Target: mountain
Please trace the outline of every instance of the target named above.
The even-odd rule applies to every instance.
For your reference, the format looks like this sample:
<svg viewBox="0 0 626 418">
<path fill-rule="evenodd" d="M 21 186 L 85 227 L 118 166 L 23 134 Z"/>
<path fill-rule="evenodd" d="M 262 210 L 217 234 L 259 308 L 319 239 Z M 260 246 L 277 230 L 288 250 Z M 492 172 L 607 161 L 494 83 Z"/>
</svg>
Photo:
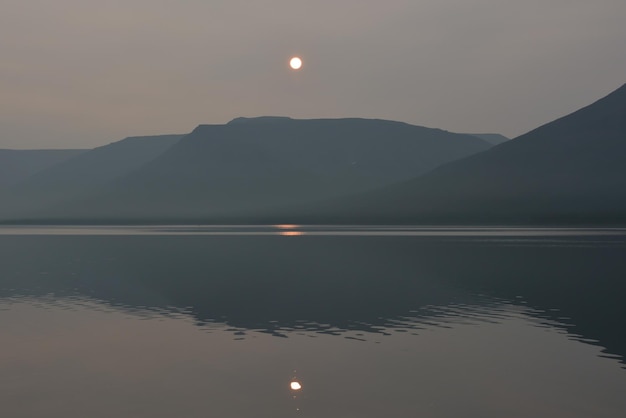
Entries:
<svg viewBox="0 0 626 418">
<path fill-rule="evenodd" d="M 316 216 L 333 218 L 337 221 L 355 219 L 371 222 L 461 222 L 487 223 L 510 222 L 522 223 L 565 222 L 626 222 L 626 84 L 607 96 L 586 107 L 482 153 L 444 165 L 421 177 L 375 192 L 354 198 L 330 203 L 320 209 Z"/>
<path fill-rule="evenodd" d="M 0 190 L 13 186 L 23 181 L 38 172 L 60 163 L 78 155 L 87 150 L 75 149 L 51 150 L 16 150 L 0 149 Z"/>
<path fill-rule="evenodd" d="M 72 158 L 41 171 L 13 187 L 2 195 L 4 206 L 0 211 L 0 216 L 7 218 L 13 218 L 27 216 L 32 213 L 39 213 L 40 209 L 61 205 L 69 199 L 73 199 L 88 195 L 118 178 L 124 176 L 137 169 L 161 154 L 178 141 L 183 135 L 162 135 L 158 136 L 149 136 L 131 137 L 84 152 Z"/>
<path fill-rule="evenodd" d="M 493 145 L 498 145 L 505 142 L 510 140 L 510 138 L 508 138 L 500 134 L 488 133 L 484 133 L 480 134 L 468 134 L 474 136 L 475 136 L 484 140 L 488 142 Z"/>
<path fill-rule="evenodd" d="M 158 157 L 134 171 L 118 178 L 99 188 L 94 187 L 90 197 L 74 201 L 42 215 L 54 218 L 127 219 L 146 221 L 157 218 L 180 221 L 222 215 L 249 215 L 278 206 L 295 203 L 303 204 L 321 199 L 370 190 L 420 175 L 441 164 L 488 149 L 491 145 L 477 137 L 384 120 L 342 119 L 295 120 L 290 118 L 264 117 L 260 118 L 238 118 L 225 125 L 201 125 Z M 65 170 L 67 184 L 76 180 L 76 171 Z M 96 175 L 100 169 L 90 165 L 83 176 Z"/>
</svg>

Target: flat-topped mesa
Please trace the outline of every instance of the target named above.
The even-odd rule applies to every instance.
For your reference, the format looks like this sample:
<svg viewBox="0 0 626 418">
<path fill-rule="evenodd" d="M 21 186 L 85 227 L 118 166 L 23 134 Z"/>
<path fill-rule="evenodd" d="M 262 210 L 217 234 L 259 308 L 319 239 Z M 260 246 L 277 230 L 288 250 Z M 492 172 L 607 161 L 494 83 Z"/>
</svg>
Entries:
<svg viewBox="0 0 626 418">
<path fill-rule="evenodd" d="M 258 117 L 238 117 L 233 119 L 227 123 L 228 125 L 239 124 L 247 124 L 251 123 L 258 124 L 271 123 L 289 121 L 294 119 L 289 117 L 279 116 L 262 116 Z"/>
<path fill-rule="evenodd" d="M 270 117 L 249 119 L 235 119 L 241 122 L 216 125 L 202 125 L 140 166 L 135 165 L 137 158 L 133 159 L 132 169 L 119 174 L 119 163 L 83 164 L 79 173 L 65 168 L 62 184 L 76 184 L 80 180 L 81 196 L 73 197 L 75 187 L 62 188 L 54 193 L 55 203 L 59 195 L 65 200 L 52 207 L 40 204 L 32 208 L 40 217 L 72 219 L 166 219 L 178 222 L 186 220 L 226 215 L 256 216 L 263 211 L 294 204 L 305 205 L 315 201 L 370 190 L 420 175 L 441 164 L 486 150 L 492 145 L 476 137 L 392 121 L 353 118 L 335 119 L 298 119 Z M 98 179 L 97 184 L 89 181 L 88 196 L 82 193 L 86 179 Z M 115 153 L 116 158 L 120 160 L 127 158 Z M 115 167 L 115 178 L 109 175 Z"/>
</svg>

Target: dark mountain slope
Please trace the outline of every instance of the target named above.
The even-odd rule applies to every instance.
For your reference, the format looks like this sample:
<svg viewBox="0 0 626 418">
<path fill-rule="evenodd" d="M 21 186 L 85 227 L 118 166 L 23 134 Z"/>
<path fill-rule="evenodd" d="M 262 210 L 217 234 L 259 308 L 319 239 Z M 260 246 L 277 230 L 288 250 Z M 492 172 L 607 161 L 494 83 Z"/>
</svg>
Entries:
<svg viewBox="0 0 626 418">
<path fill-rule="evenodd" d="M 626 219 L 626 84 L 604 98 L 580 110 L 484 152 L 443 166 L 419 178 L 383 190 L 346 201 L 330 203 L 318 212 L 338 219 L 359 218 L 379 221 L 418 222 L 502 222 L 607 221 L 614 219 Z"/>
<path fill-rule="evenodd" d="M 21 182 L 40 171 L 41 171 L 79 155 L 87 150 L 76 149 L 58 150 L 16 150 L 0 149 L 0 190 L 13 186 Z"/>
<path fill-rule="evenodd" d="M 487 133 L 483 133 L 481 134 L 468 134 L 474 136 L 475 136 L 484 140 L 488 142 L 493 145 L 498 145 L 505 142 L 509 141 L 511 139 L 499 134 Z"/>
</svg>

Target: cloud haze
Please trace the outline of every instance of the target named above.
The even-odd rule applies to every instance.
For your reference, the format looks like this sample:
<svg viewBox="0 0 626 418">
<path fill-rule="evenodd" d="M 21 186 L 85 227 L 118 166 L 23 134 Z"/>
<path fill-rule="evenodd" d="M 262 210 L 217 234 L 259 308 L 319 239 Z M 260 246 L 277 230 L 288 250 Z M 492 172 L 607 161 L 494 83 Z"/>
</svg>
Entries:
<svg viewBox="0 0 626 418">
<path fill-rule="evenodd" d="M 199 1 L 136 0 L 97 2 L 89 0 L 26 1 L 4 0 L 0 8 L 0 148 L 94 147 L 131 135 L 188 132 L 199 123 L 223 123 L 237 116 L 282 115 L 300 118 L 357 116 L 385 118 L 461 132 L 498 132 L 512 137 L 590 103 L 626 82 L 626 24 L 626 2 L 619 0 L 584 1 L 580 0 L 427 0 L 419 1 L 339 0 L 332 1 L 272 0 L 257 2 L 234 0 Z M 289 71 L 287 64 L 291 54 L 301 55 L 305 65 L 300 72 Z"/>
</svg>

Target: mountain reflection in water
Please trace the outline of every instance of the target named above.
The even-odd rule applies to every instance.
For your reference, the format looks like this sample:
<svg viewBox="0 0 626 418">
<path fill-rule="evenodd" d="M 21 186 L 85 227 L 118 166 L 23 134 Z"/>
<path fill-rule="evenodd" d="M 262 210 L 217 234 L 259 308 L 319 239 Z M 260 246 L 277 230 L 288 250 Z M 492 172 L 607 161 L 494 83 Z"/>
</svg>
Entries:
<svg viewBox="0 0 626 418">
<path fill-rule="evenodd" d="M 623 304 L 626 238 L 622 229 L 520 229 L 483 228 L 309 227 L 286 225 L 282 227 L 0 227 L 0 325 L 3 330 L 0 387 L 5 415 L 17 418 L 39 416 L 54 418 L 162 417 L 323 416 L 403 416 L 526 417 L 531 416 L 614 417 L 626 410 L 626 374 L 623 368 L 625 308 Z M 294 380 L 302 387 L 292 390 Z"/>
<path fill-rule="evenodd" d="M 199 329 L 186 313 L 128 310 L 84 298 L 22 297 L 0 302 L 3 342 L 0 364 L 4 374 L 0 384 L 5 415 L 17 418 L 41 416 L 56 418 L 160 417 L 184 416 L 190 418 L 212 416 L 228 418 L 251 416 L 282 418 L 297 416 L 354 416 L 370 418 L 385 416 L 458 416 L 482 418 L 492 417 L 565 416 L 575 418 L 620 416 L 625 407 L 626 374 L 613 359 L 599 358 L 600 348 L 574 341 L 558 326 L 533 319 L 533 313 L 523 307 L 501 305 L 500 317 L 445 318 L 422 320 L 416 336 L 400 327 L 388 329 L 390 335 L 362 333 L 364 341 L 355 341 L 358 331 L 342 331 L 345 337 L 292 330 L 287 339 L 250 331 L 242 337 L 222 323 L 208 323 Z M 297 379 L 302 389 L 294 393 L 289 383 Z"/>
<path fill-rule="evenodd" d="M 56 298 L 88 298 L 137 312 L 184 313 L 192 316 L 199 327 L 222 322 L 244 339 L 247 331 L 257 331 L 286 338 L 292 331 L 340 335 L 351 331 L 350 338 L 361 338 L 363 333 L 416 332 L 425 324 L 445 325 L 447 321 L 498 318 L 501 305 L 526 304 L 536 317 L 561 323 L 573 334 L 607 348 L 611 354 L 626 355 L 626 338 L 623 333 L 626 310 L 620 298 L 626 289 L 626 235 L 622 229 L 538 229 L 459 228 L 303 227 L 287 225 L 272 227 L 216 227 L 68 228 L 0 228 L 0 298 L 52 296 Z"/>
</svg>

